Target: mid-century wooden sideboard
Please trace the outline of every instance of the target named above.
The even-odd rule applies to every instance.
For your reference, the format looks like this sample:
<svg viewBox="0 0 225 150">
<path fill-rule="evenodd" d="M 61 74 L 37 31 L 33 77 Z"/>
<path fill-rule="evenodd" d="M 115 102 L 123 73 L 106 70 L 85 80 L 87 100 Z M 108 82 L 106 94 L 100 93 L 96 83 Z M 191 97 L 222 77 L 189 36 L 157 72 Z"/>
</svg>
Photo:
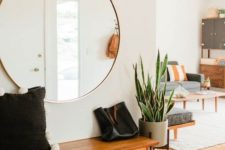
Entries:
<svg viewBox="0 0 225 150">
<path fill-rule="evenodd" d="M 207 78 L 209 77 L 211 82 L 211 86 L 214 87 L 221 88 L 225 88 L 225 66 L 213 65 L 209 65 L 201 64 L 200 67 L 200 73 L 204 74 L 206 79 Z"/>
</svg>

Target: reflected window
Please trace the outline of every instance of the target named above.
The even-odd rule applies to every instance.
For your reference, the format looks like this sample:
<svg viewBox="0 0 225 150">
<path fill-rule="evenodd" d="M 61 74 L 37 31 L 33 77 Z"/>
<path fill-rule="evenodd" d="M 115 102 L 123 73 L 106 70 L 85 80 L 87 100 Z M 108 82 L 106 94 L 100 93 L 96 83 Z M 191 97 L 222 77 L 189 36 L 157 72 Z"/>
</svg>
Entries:
<svg viewBox="0 0 225 150">
<path fill-rule="evenodd" d="M 78 0 L 57 0 L 57 70 L 58 74 L 57 78 L 58 82 L 58 96 L 57 94 L 58 99 L 65 99 L 73 97 L 78 97 L 79 91 L 79 50 L 78 52 L 79 47 L 79 43 L 78 39 L 79 33 L 79 29 L 78 4 L 79 6 Z"/>
</svg>

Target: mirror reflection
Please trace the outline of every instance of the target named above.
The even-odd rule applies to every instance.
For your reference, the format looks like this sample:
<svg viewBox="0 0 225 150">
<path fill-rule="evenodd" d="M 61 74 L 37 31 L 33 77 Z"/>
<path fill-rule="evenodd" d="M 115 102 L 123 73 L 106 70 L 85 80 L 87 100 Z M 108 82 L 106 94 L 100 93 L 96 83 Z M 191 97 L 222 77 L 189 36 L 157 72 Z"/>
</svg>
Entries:
<svg viewBox="0 0 225 150">
<path fill-rule="evenodd" d="M 51 13 L 52 22 L 47 25 L 56 30 L 47 31 L 51 38 L 56 39 L 46 43 L 48 45 L 45 53 L 46 65 L 46 80 L 45 85 L 47 89 L 46 92 L 48 100 L 71 100 L 82 96 L 88 93 L 94 89 L 103 81 L 110 71 L 117 55 L 119 43 L 119 32 L 117 23 L 118 21 L 112 5 L 109 0 L 100 0 L 96 1 L 90 0 L 57 0 L 52 4 L 57 6 L 53 9 L 54 13 Z"/>
</svg>

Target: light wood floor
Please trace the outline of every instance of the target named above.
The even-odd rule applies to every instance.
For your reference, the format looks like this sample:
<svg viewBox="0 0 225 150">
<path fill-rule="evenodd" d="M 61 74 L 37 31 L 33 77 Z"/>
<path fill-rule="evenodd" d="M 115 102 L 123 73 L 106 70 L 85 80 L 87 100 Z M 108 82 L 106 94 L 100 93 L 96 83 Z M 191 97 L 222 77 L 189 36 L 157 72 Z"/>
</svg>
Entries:
<svg viewBox="0 0 225 150">
<path fill-rule="evenodd" d="M 225 144 L 220 144 L 222 145 L 218 145 L 207 148 L 201 149 L 202 150 L 225 150 Z M 173 150 L 175 149 L 171 149 L 169 150 Z"/>
<path fill-rule="evenodd" d="M 204 149 L 202 150 L 225 150 L 225 144 L 220 144 L 222 145 L 219 145 L 211 147 Z"/>
</svg>

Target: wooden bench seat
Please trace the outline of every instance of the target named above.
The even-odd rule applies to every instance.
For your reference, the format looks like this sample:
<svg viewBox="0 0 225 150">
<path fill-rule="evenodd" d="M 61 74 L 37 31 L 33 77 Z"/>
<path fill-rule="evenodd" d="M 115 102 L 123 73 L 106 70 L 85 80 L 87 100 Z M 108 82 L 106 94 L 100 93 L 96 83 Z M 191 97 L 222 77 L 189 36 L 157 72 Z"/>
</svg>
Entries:
<svg viewBox="0 0 225 150">
<path fill-rule="evenodd" d="M 93 138 L 89 139 L 81 140 L 70 142 L 60 144 L 60 150 L 149 150 L 149 148 L 151 148 L 157 145 L 159 142 L 155 140 L 150 139 L 145 137 L 140 136 L 131 139 L 107 142 L 102 141 L 100 138 Z"/>
</svg>

